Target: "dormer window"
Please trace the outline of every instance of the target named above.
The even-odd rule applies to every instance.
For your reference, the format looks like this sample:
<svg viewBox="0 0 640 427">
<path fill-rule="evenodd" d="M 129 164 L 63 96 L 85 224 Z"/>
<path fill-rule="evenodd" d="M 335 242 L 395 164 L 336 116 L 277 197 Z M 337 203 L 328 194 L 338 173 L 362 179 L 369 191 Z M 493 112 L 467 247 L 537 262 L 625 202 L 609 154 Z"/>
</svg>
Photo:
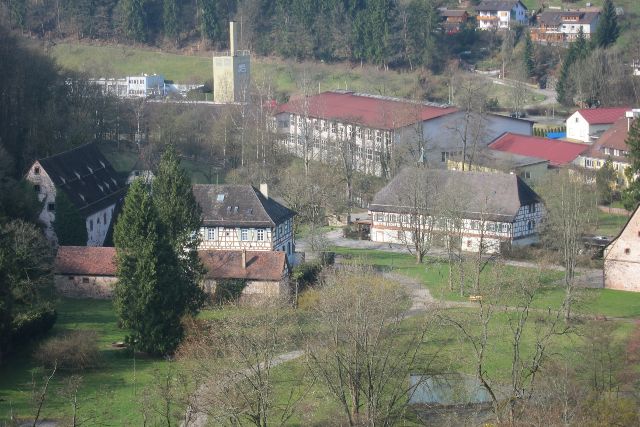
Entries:
<svg viewBox="0 0 640 427">
<path fill-rule="evenodd" d="M 106 168 L 106 166 L 104 162 L 100 160 L 99 162 L 103 168 Z"/>
<path fill-rule="evenodd" d="M 232 207 L 231 206 L 227 206 L 227 212 L 230 213 L 232 209 Z"/>
<path fill-rule="evenodd" d="M 117 185 L 117 183 L 115 179 L 113 178 L 111 178 L 111 182 L 112 181 L 114 185 Z"/>
<path fill-rule="evenodd" d="M 233 213 L 238 213 L 238 206 L 235 206 L 233 210 L 235 212 Z"/>
<path fill-rule="evenodd" d="M 93 169 L 89 166 L 87 166 L 87 168 L 89 171 L 89 173 L 93 173 Z"/>
<path fill-rule="evenodd" d="M 65 178 L 61 176 L 60 179 L 63 184 L 67 183 L 66 182 L 66 179 Z"/>
<path fill-rule="evenodd" d="M 74 171 L 74 173 L 79 180 L 81 178 L 80 174 L 76 171 Z"/>
<path fill-rule="evenodd" d="M 79 193 L 78 192 L 79 197 L 84 201 L 86 201 L 84 195 L 83 195 Z"/>
</svg>

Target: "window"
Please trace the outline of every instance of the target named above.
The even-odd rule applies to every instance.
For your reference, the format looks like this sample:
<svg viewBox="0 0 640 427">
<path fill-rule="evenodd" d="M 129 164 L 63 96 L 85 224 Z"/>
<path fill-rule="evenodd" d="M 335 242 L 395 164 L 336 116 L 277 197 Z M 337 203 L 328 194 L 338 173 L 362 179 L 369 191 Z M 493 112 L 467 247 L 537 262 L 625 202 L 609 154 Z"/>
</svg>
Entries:
<svg viewBox="0 0 640 427">
<path fill-rule="evenodd" d="M 630 248 L 625 248 L 624 253 L 626 254 L 630 254 Z"/>
<path fill-rule="evenodd" d="M 495 232 L 496 230 L 496 228 L 495 223 L 491 222 L 489 222 L 486 227 L 488 232 Z"/>
<path fill-rule="evenodd" d="M 241 241 L 247 241 L 248 239 L 248 229 L 244 228 L 242 228 L 241 231 Z"/>
<path fill-rule="evenodd" d="M 98 223 L 96 224 L 100 224 L 101 222 L 100 217 L 98 217 L 96 222 Z"/>
<path fill-rule="evenodd" d="M 40 173 L 40 169 L 39 167 L 35 167 L 34 169 L 34 173 L 35 175 L 39 175 Z"/>
<path fill-rule="evenodd" d="M 404 234 L 402 230 L 398 230 L 397 233 L 397 239 L 399 240 L 403 240 Z"/>
<path fill-rule="evenodd" d="M 576 124 L 577 123 L 579 122 L 579 118 L 577 116 L 575 119 Z"/>
<path fill-rule="evenodd" d="M 503 233 L 507 233 L 509 231 L 508 226 L 508 224 L 504 223 L 502 223 L 501 226 L 501 230 Z"/>
<path fill-rule="evenodd" d="M 48 203 L 47 207 L 48 211 L 52 212 L 55 211 L 55 204 L 53 203 Z"/>
<path fill-rule="evenodd" d="M 87 277 L 83 277 L 82 279 L 82 283 L 89 283 L 89 278 Z"/>
<path fill-rule="evenodd" d="M 258 229 L 257 232 L 257 241 L 264 241 L 264 229 Z"/>
<path fill-rule="evenodd" d="M 70 281 L 74 280 L 74 276 L 69 276 L 66 278 Z"/>
<path fill-rule="evenodd" d="M 93 220 L 90 220 L 89 223 L 90 227 L 90 231 L 93 231 Z"/>
<path fill-rule="evenodd" d="M 104 212 L 103 215 L 103 223 L 106 224 L 107 222 L 106 216 L 106 212 Z"/>
<path fill-rule="evenodd" d="M 216 228 L 207 228 L 207 240 L 215 240 L 216 238 Z"/>
<path fill-rule="evenodd" d="M 535 213 L 536 211 L 536 204 L 534 203 L 535 204 L 531 204 L 530 207 L 530 213 Z"/>
<path fill-rule="evenodd" d="M 385 221 L 384 220 L 384 217 L 382 213 L 377 213 L 376 216 L 376 221 L 381 222 Z"/>
<path fill-rule="evenodd" d="M 36 193 L 40 193 L 41 189 L 40 185 L 37 185 L 37 184 L 33 186 L 34 190 Z"/>
</svg>

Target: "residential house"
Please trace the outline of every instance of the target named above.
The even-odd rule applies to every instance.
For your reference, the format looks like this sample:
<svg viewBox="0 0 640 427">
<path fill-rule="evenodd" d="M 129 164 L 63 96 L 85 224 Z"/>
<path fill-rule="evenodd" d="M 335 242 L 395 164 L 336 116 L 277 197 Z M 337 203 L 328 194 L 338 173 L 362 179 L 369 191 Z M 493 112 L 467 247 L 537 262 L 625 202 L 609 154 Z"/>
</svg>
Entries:
<svg viewBox="0 0 640 427">
<path fill-rule="evenodd" d="M 504 151 L 494 150 L 487 148 L 477 152 L 471 164 L 466 163 L 464 169 L 467 170 L 480 172 L 503 173 L 515 174 L 521 177 L 526 183 L 530 185 L 541 179 L 547 173 L 549 166 L 549 160 L 536 157 L 520 155 Z M 463 170 L 462 161 L 452 159 L 447 162 L 447 168 L 451 170 Z"/>
<path fill-rule="evenodd" d="M 469 18 L 468 14 L 466 10 L 457 10 L 443 8 L 439 10 L 441 21 L 440 25 L 443 31 L 447 34 L 454 34 L 460 31 L 466 24 Z"/>
<path fill-rule="evenodd" d="M 64 246 L 58 246 L 54 266 L 54 281 L 56 289 L 62 296 L 74 298 L 84 298 L 111 299 L 117 278 L 116 252 L 114 247 Z"/>
<path fill-rule="evenodd" d="M 345 149 L 353 152 L 355 170 L 363 173 L 390 178 L 394 166 L 406 151 L 421 145 L 424 152 L 417 154 L 433 167 L 446 167 L 446 159 L 462 151 L 461 135 L 465 125 L 473 127 L 479 145 L 485 145 L 506 131 L 531 135 L 533 124 L 528 121 L 495 114 L 488 114 L 473 117 L 470 122 L 465 122 L 466 114 L 453 106 L 337 90 L 291 101 L 277 108 L 275 115 L 277 132 L 283 136 L 283 143 L 287 150 L 301 157 L 306 156 L 318 161 L 331 162 Z"/>
<path fill-rule="evenodd" d="M 525 135 L 520 135 L 512 133 L 505 133 L 488 145 L 488 149 L 516 155 L 533 157 L 546 160 L 550 168 L 555 168 L 567 166 L 574 164 L 580 155 L 590 148 L 588 145 L 548 138 Z"/>
<path fill-rule="evenodd" d="M 575 41 L 581 28 L 586 39 L 590 39 L 591 35 L 595 32 L 598 24 L 600 13 L 589 11 L 567 11 L 547 10 L 536 16 L 537 27 L 531 29 L 531 39 L 536 42 L 554 44 L 558 44 Z"/>
<path fill-rule="evenodd" d="M 210 250 L 206 251 L 199 251 L 199 256 L 205 267 L 206 271 L 203 285 L 206 292 L 214 295 L 221 280 L 241 280 L 246 282 L 238 301 L 242 304 L 254 304 L 262 301 L 267 298 L 289 297 L 291 288 L 289 281 L 289 266 L 286 253 L 278 251 L 231 251 Z"/>
<path fill-rule="evenodd" d="M 473 172 L 420 168 L 405 168 L 385 187 L 377 193 L 369 207 L 372 220 L 370 239 L 376 242 L 401 243 L 412 242 L 412 224 L 433 224 L 432 232 L 438 236 L 454 229 L 461 236 L 460 243 L 463 250 L 490 253 L 498 253 L 502 244 L 525 245 L 538 241 L 538 230 L 544 215 L 544 208 L 540 197 L 517 175 L 497 173 Z M 446 206 L 463 206 L 459 210 L 446 208 Z M 412 197 L 419 193 L 419 204 Z M 424 221 L 424 215 L 428 215 L 429 219 Z M 416 221 L 419 216 L 422 220 Z"/>
<path fill-rule="evenodd" d="M 624 117 L 629 108 L 623 107 L 614 107 L 612 108 L 605 108 L 583 109 L 578 110 L 571 115 L 566 121 L 567 139 L 571 140 L 580 141 L 587 143 L 593 143 L 601 134 L 615 123 L 619 119 Z"/>
<path fill-rule="evenodd" d="M 477 14 L 476 18 L 478 23 L 478 28 L 482 30 L 490 30 L 507 29 L 511 28 L 512 23 L 526 24 L 528 20 L 527 15 L 527 7 L 519 0 L 483 0 L 476 8 Z"/>
<path fill-rule="evenodd" d="M 620 118 L 608 129 L 601 136 L 586 152 L 582 154 L 578 160 L 578 164 L 587 169 L 596 170 L 601 168 L 607 160 L 611 160 L 612 166 L 618 173 L 618 185 L 625 185 L 627 179 L 624 173 L 625 169 L 630 165 L 630 161 L 628 157 L 629 148 L 626 142 L 629 129 L 633 121 L 640 116 L 640 110 L 632 110 L 628 112 L 628 116 Z"/>
<path fill-rule="evenodd" d="M 620 233 L 604 250 L 604 287 L 610 289 L 622 290 L 640 292 L 640 208 L 637 207 Z"/>
<path fill-rule="evenodd" d="M 285 253 L 289 262 L 292 262 L 295 251 L 295 241 L 293 231 L 293 220 L 295 212 L 269 196 L 267 184 L 262 184 L 259 190 L 250 185 L 223 185 L 197 184 L 192 187 L 194 195 L 202 210 L 203 222 L 200 230 L 201 240 L 200 250 L 249 251 L 280 251 Z"/>
<path fill-rule="evenodd" d="M 35 161 L 28 171 L 25 179 L 32 184 L 39 201 L 43 203 L 43 208 L 39 216 L 45 227 L 45 233 L 48 239 L 56 246 L 58 240 L 53 227 L 56 209 L 56 196 L 59 190 L 63 192 L 85 220 L 85 224 L 88 237 L 87 246 L 102 246 L 112 221 L 116 205 L 124 196 L 126 187 L 116 172 L 94 144 L 87 144 L 68 151 Z"/>
</svg>

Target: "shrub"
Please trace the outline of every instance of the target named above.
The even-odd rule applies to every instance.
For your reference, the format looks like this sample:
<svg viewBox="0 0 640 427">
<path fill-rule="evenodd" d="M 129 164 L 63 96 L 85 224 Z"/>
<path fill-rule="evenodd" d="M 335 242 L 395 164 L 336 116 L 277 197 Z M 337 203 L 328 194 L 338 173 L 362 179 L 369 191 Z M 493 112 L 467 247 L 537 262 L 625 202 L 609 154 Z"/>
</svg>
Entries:
<svg viewBox="0 0 640 427">
<path fill-rule="evenodd" d="M 50 367 L 56 364 L 58 369 L 72 371 L 78 371 L 98 367 L 101 360 L 97 340 L 97 335 L 95 331 L 81 330 L 70 332 L 64 335 L 51 338 L 40 345 L 34 354 L 34 358 L 42 365 L 46 367 Z"/>
<path fill-rule="evenodd" d="M 294 268 L 292 274 L 292 278 L 298 282 L 298 291 L 301 292 L 309 286 L 315 284 L 322 269 L 322 265 L 318 263 L 312 262 L 307 263 L 302 263 L 295 267 Z"/>
<path fill-rule="evenodd" d="M 12 325 L 12 338 L 15 343 L 23 342 L 42 335 L 48 332 L 55 323 L 57 316 L 55 309 L 50 305 L 43 305 L 34 310 L 18 313 L 13 320 Z"/>
<path fill-rule="evenodd" d="M 213 296 L 213 303 L 222 304 L 232 302 L 237 302 L 246 286 L 246 280 L 240 279 L 221 279 L 216 282 L 215 292 Z"/>
</svg>

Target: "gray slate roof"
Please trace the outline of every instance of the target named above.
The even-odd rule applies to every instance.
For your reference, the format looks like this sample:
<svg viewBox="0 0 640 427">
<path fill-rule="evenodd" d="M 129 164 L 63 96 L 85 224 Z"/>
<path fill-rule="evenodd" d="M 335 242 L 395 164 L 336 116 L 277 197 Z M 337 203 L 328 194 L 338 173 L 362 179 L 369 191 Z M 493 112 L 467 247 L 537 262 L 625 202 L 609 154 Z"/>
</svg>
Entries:
<svg viewBox="0 0 640 427">
<path fill-rule="evenodd" d="M 569 24 L 590 24 L 596 19 L 597 19 L 600 13 L 598 12 L 566 11 L 544 11 L 537 16 L 537 21 L 547 26 L 553 26 L 558 27 L 564 23 Z M 564 21 L 562 17 L 575 17 L 579 19 L 575 21 Z"/>
<path fill-rule="evenodd" d="M 525 10 L 527 10 L 526 6 L 518 0 L 483 0 L 476 8 L 477 11 L 509 11 L 513 9 L 519 2 Z"/>
<path fill-rule="evenodd" d="M 41 166 L 52 180 L 56 187 L 64 192 L 79 211 L 81 215 L 87 216 L 113 204 L 124 195 L 126 187 L 111 165 L 94 144 L 91 143 L 39 160 Z"/>
<path fill-rule="evenodd" d="M 372 212 L 388 212 L 401 213 L 410 212 L 415 200 L 420 200 L 428 210 L 437 213 L 438 207 L 455 205 L 462 206 L 461 217 L 468 219 L 480 219 L 509 222 L 513 221 L 521 206 L 541 201 L 540 197 L 522 180 L 516 175 L 512 174 L 473 172 L 419 168 L 405 168 L 389 184 L 377 193 L 369 207 Z M 420 193 L 418 197 L 411 195 L 416 191 Z"/>
<path fill-rule="evenodd" d="M 295 212 L 291 210 L 271 197 L 267 198 L 257 189 L 250 185 L 227 185 L 197 184 L 192 187 L 194 195 L 202 210 L 204 225 L 209 226 L 244 227 L 273 227 L 294 216 Z"/>
</svg>

